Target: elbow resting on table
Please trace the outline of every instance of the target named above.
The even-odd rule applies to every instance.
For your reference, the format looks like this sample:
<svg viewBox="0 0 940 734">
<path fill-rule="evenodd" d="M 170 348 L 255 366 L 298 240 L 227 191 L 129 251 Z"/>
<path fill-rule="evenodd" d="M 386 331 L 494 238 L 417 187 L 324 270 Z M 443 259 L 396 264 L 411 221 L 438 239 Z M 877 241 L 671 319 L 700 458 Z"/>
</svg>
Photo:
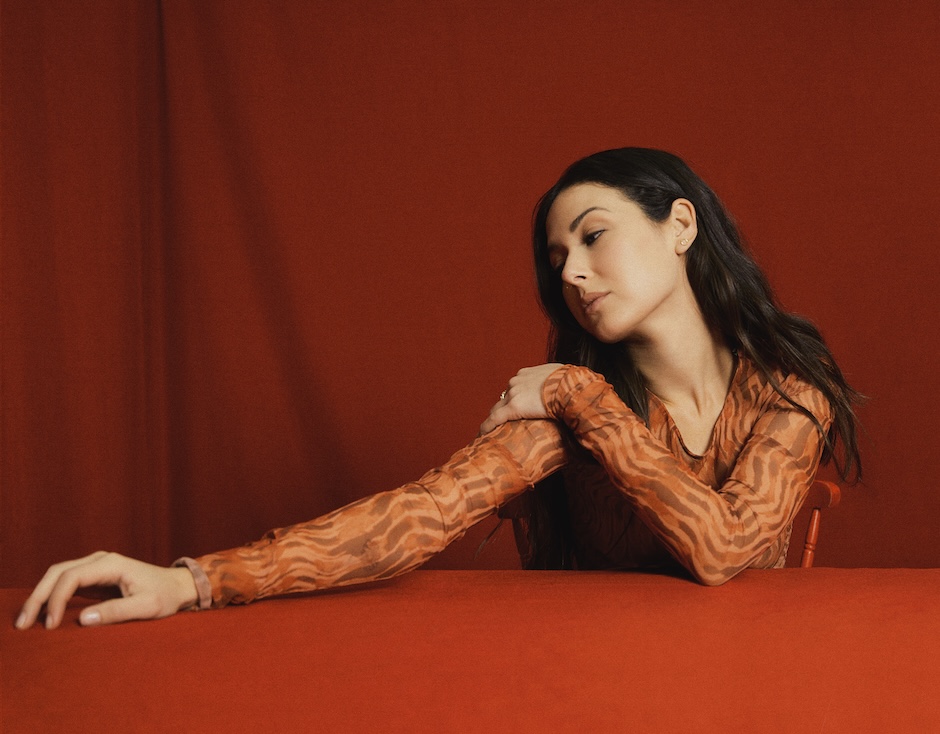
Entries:
<svg viewBox="0 0 940 734">
<path fill-rule="evenodd" d="M 705 575 L 696 577 L 696 580 L 707 586 L 714 587 L 722 585 L 732 578 L 737 572 L 732 573 L 718 573 Z"/>
<path fill-rule="evenodd" d="M 693 561 L 687 565 L 687 568 L 695 580 L 703 585 L 713 587 L 722 585 L 742 571 L 746 567 L 741 565 L 710 566 Z"/>
</svg>

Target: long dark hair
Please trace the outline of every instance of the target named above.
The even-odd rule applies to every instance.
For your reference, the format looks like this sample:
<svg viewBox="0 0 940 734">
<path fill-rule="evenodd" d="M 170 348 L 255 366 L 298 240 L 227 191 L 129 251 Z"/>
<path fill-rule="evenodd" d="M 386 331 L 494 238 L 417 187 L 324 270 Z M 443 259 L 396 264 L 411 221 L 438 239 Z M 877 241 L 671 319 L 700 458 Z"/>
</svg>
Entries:
<svg viewBox="0 0 940 734">
<path fill-rule="evenodd" d="M 833 461 L 843 480 L 861 479 L 854 405 L 862 396 L 849 386 L 816 326 L 804 318 L 781 310 L 766 278 L 744 246 L 736 226 L 715 193 L 679 157 L 663 151 L 640 148 L 623 148 L 596 153 L 572 164 L 537 204 L 533 222 L 533 243 L 537 284 L 542 307 L 550 320 L 549 357 L 552 361 L 583 365 L 603 375 L 629 407 L 644 420 L 649 420 L 645 382 L 623 344 L 603 344 L 580 327 L 565 304 L 560 275 L 551 265 L 548 255 L 546 222 L 551 207 L 561 192 L 580 183 L 594 183 L 616 189 L 635 202 L 653 222 L 665 222 L 676 199 L 686 198 L 694 205 L 697 215 L 698 234 L 686 254 L 686 272 L 707 326 L 731 349 L 748 356 L 780 395 L 815 423 L 825 439 L 823 462 Z M 570 530 L 566 522 L 564 485 L 556 476 L 536 489 L 529 525 L 530 558 L 523 560 L 528 568 L 570 567 L 572 559 Z M 793 373 L 820 390 L 830 402 L 835 418 L 826 432 L 812 413 L 786 395 L 773 372 Z"/>
</svg>

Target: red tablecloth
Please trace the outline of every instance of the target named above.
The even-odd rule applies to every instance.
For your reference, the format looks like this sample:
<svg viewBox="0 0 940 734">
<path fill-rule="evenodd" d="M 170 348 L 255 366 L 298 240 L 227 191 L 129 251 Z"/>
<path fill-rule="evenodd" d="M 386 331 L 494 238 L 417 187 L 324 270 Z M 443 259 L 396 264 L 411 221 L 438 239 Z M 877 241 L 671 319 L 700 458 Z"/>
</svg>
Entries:
<svg viewBox="0 0 940 734">
<path fill-rule="evenodd" d="M 60 630 L 16 632 L 11 626 L 26 590 L 2 590 L 2 732 L 169 731 L 420 732 L 681 732 L 727 731 L 915 732 L 940 731 L 940 570 L 795 569 L 747 572 L 718 589 L 675 578 L 619 573 L 421 571 L 381 585 L 262 602 L 246 607 L 178 615 L 167 620 L 89 629 L 77 627 L 73 608 Z"/>
</svg>

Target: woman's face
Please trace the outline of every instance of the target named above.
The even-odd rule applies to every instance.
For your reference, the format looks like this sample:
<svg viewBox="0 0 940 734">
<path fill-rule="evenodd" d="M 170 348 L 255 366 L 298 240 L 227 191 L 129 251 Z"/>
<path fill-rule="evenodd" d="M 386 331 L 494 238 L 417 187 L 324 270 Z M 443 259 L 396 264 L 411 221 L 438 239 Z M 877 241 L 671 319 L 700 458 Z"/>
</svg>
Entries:
<svg viewBox="0 0 940 734">
<path fill-rule="evenodd" d="M 558 195 L 549 212 L 546 224 L 549 262 L 561 275 L 565 302 L 578 323 L 598 340 L 606 343 L 654 339 L 661 330 L 674 327 L 676 318 L 684 318 L 695 303 L 685 270 L 685 252 L 694 235 L 695 217 L 691 204 L 681 199 L 674 203 L 672 213 L 661 223 L 650 220 L 640 207 L 618 190 L 598 184 L 586 183 L 570 187 Z"/>
</svg>

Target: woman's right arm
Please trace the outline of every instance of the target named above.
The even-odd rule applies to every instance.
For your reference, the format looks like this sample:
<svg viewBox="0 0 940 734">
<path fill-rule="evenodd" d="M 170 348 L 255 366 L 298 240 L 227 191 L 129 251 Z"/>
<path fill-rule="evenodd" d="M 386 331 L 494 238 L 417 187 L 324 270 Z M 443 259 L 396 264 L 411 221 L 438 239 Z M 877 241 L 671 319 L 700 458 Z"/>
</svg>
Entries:
<svg viewBox="0 0 940 734">
<path fill-rule="evenodd" d="M 117 586 L 125 597 L 84 609 L 80 618 L 83 624 L 103 623 L 161 617 L 189 607 L 217 607 L 277 595 L 322 589 L 393 577 L 419 566 L 495 510 L 568 462 L 560 428 L 554 421 L 534 420 L 508 422 L 454 454 L 446 464 L 425 474 L 421 479 L 392 491 L 372 495 L 312 521 L 269 532 L 256 543 L 187 561 L 190 567 L 162 568 L 114 554 L 101 553 L 52 567 L 25 604 L 17 628 L 32 626 L 45 602 L 47 628 L 60 624 L 67 600 L 82 586 Z"/>
<path fill-rule="evenodd" d="M 472 526 L 540 480 L 564 466 L 568 459 L 559 426 L 555 421 L 530 421 L 509 422 L 454 454 L 447 463 L 426 473 L 421 479 L 391 491 L 370 496 L 309 522 L 273 531 L 254 544 L 196 558 L 197 566 L 206 572 L 211 599 L 200 598 L 201 604 L 217 607 L 277 595 L 316 590 L 390 578 L 416 568 L 466 532 Z"/>
</svg>

